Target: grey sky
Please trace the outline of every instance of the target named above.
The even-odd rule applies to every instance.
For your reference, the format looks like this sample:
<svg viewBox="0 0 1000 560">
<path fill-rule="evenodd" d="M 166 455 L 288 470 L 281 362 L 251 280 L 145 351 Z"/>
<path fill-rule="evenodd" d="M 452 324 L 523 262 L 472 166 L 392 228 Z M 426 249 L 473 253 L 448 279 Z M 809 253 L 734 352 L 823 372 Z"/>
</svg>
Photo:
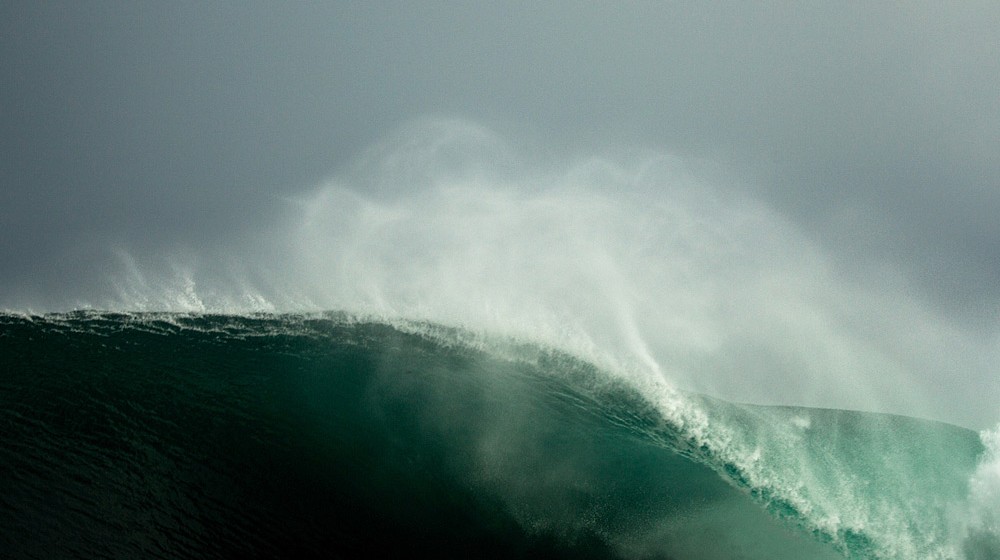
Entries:
<svg viewBox="0 0 1000 560">
<path fill-rule="evenodd" d="M 155 254 L 179 246 L 224 249 L 273 224 L 294 198 L 343 171 L 373 145 L 415 119 L 429 115 L 468 120 L 497 131 L 525 153 L 555 160 L 632 149 L 652 149 L 716 165 L 734 180 L 722 187 L 771 207 L 830 258 L 839 279 L 864 285 L 890 267 L 929 309 L 981 343 L 995 344 L 1000 302 L 1000 45 L 1000 6 L 992 2 L 937 3 L 563 2 L 374 2 L 282 3 L 54 2 L 14 1 L 0 4 L 0 143 L 0 307 L 44 309 L 72 305 L 76 292 L 91 293 L 108 267 L 108 246 L 124 246 L 134 254 Z"/>
</svg>

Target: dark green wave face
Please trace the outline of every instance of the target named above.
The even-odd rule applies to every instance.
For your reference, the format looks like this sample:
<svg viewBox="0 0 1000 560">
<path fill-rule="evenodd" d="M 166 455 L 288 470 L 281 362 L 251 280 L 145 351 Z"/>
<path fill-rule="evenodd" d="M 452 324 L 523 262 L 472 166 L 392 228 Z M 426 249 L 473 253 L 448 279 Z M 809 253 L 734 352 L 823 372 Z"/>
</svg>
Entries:
<svg viewBox="0 0 1000 560">
<path fill-rule="evenodd" d="M 975 433 L 946 425 L 892 416 L 804 409 L 749 407 L 691 396 L 684 399 L 707 420 L 703 426 L 681 425 L 657 401 L 618 377 L 556 351 L 509 344 L 505 352 L 466 342 L 460 331 L 364 322 L 346 317 L 72 314 L 43 317 L 0 315 L 0 549 L 11 558 L 80 558 L 385 557 L 427 553 L 438 557 L 748 559 L 899 558 L 999 558 L 1000 548 L 987 520 L 970 526 L 965 513 L 972 479 L 985 449 Z"/>
</svg>

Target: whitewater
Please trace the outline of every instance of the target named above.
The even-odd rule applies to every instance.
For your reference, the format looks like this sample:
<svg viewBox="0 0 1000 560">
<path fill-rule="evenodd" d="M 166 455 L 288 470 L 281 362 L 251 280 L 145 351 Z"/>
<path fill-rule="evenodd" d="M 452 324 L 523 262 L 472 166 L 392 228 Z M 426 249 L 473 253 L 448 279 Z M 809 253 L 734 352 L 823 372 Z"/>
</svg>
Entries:
<svg viewBox="0 0 1000 560">
<path fill-rule="evenodd" d="M 733 180 L 715 166 L 645 150 L 571 160 L 522 153 L 482 125 L 433 118 L 414 123 L 365 152 L 337 178 L 283 204 L 284 214 L 243 245 L 140 251 L 123 242 L 106 249 L 106 278 L 88 280 L 61 300 L 15 299 L 0 318 L 2 496 L 0 545 L 15 557 L 372 557 L 420 551 L 440 556 L 725 559 L 729 558 L 1000 559 L 1000 439 L 992 390 L 948 382 L 1000 363 L 997 342 L 971 336 L 927 307 L 892 268 L 870 272 L 864 281 L 846 277 L 821 249 L 772 208 L 718 186 Z"/>
</svg>

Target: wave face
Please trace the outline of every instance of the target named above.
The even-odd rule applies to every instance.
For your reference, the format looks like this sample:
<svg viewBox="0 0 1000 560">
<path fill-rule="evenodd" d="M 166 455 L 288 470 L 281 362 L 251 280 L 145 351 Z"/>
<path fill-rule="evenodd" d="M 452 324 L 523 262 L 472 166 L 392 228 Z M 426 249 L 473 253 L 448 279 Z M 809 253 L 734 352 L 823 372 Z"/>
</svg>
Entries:
<svg viewBox="0 0 1000 560">
<path fill-rule="evenodd" d="M 817 409 L 739 405 L 695 395 L 660 393 L 553 349 L 425 324 L 391 324 L 342 315 L 218 315 L 72 313 L 46 316 L 0 315 L 0 506 L 0 549 L 13 558 L 379 557 L 425 553 L 448 557 L 741 559 L 908 558 L 999 558 L 1000 548 L 988 507 L 970 514 L 977 493 L 991 492 L 990 449 L 974 431 L 900 416 Z"/>
</svg>

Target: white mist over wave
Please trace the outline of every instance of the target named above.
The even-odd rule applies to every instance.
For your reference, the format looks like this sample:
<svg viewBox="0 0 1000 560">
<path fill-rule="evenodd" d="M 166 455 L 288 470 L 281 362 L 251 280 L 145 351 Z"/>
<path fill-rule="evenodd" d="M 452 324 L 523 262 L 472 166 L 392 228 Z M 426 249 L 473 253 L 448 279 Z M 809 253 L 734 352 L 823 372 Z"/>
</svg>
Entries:
<svg viewBox="0 0 1000 560">
<path fill-rule="evenodd" d="M 526 155 L 487 128 L 461 120 L 427 119 L 412 123 L 365 153 L 328 183 L 288 203 L 282 216 L 242 247 L 206 247 L 159 255 L 133 254 L 119 247 L 110 290 L 71 306 L 182 311 L 310 311 L 336 309 L 385 317 L 433 321 L 551 344 L 587 358 L 607 356 L 683 388 L 737 401 L 862 409 L 931 417 L 978 427 L 993 424 L 995 387 L 979 387 L 973 381 L 1000 362 L 996 340 L 976 338 L 928 310 L 890 267 L 867 278 L 840 277 L 821 250 L 778 213 L 746 195 L 718 168 L 651 151 L 547 161 Z"/>
<path fill-rule="evenodd" d="M 936 548 L 941 558 L 957 557 L 962 541 L 990 552 L 996 529 L 995 460 L 987 456 L 969 482 L 968 504 L 934 504 L 934 496 L 916 501 L 939 510 L 919 513 L 892 504 L 909 499 L 902 489 L 889 503 L 869 502 L 869 478 L 855 473 L 849 461 L 804 453 L 801 438 L 815 428 L 810 417 L 766 418 L 744 424 L 739 418 L 712 417 L 713 411 L 677 393 L 679 388 L 741 402 L 869 410 L 930 417 L 981 428 L 996 422 L 996 389 L 975 384 L 1000 362 L 996 340 L 972 336 L 926 307 L 890 267 L 864 278 L 844 278 L 819 247 L 776 211 L 742 193 L 731 176 L 710 165 L 651 151 L 546 160 L 519 151 L 487 128 L 462 120 L 418 120 L 363 154 L 351 169 L 287 204 L 282 215 L 241 246 L 186 248 L 166 254 L 139 254 L 117 246 L 108 283 L 71 307 L 202 312 L 307 312 L 337 310 L 395 321 L 427 321 L 554 347 L 628 376 L 685 436 L 739 469 L 746 483 L 810 517 L 811 527 L 845 541 L 853 533 L 872 534 L 888 558 Z M 943 536 L 931 518 L 947 510 L 956 521 L 939 547 L 904 535 Z M 893 446 L 893 433 L 869 441 Z"/>
</svg>

